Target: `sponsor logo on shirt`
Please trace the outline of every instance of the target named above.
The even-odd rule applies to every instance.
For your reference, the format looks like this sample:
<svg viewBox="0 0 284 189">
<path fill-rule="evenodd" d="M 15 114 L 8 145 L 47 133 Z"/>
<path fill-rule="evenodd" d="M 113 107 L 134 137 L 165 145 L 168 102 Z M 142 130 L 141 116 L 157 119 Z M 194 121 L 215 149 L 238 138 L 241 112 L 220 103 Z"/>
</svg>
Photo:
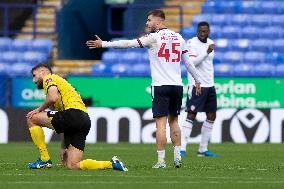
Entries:
<svg viewBox="0 0 284 189">
<path fill-rule="evenodd" d="M 48 83 L 52 81 L 52 78 L 48 78 L 45 82 L 47 86 L 48 84 Z"/>
</svg>

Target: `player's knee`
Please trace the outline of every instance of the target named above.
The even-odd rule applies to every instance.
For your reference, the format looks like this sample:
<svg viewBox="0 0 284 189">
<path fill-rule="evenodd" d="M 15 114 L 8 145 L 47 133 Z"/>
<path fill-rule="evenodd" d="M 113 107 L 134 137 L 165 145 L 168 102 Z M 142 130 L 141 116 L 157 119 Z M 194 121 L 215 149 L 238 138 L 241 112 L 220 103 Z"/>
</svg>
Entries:
<svg viewBox="0 0 284 189">
<path fill-rule="evenodd" d="M 27 123 L 28 127 L 32 127 L 34 124 L 32 118 L 27 118 Z"/>
<path fill-rule="evenodd" d="M 214 121 L 215 121 L 216 118 L 216 114 L 214 113 L 208 113 L 207 116 L 207 120 Z"/>
<path fill-rule="evenodd" d="M 188 112 L 187 117 L 187 119 L 189 119 L 193 121 L 195 120 L 197 113 L 193 112 Z"/>
<path fill-rule="evenodd" d="M 171 127 L 171 131 L 172 135 L 177 136 L 181 134 L 181 131 L 179 126 L 177 125 L 178 126 Z"/>
</svg>

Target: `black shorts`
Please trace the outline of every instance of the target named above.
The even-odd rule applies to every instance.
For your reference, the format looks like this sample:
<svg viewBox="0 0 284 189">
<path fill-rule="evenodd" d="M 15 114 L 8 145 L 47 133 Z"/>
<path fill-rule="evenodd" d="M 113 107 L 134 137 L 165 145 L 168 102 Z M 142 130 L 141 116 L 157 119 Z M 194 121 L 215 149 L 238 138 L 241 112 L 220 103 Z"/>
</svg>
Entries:
<svg viewBox="0 0 284 189">
<path fill-rule="evenodd" d="M 188 93 L 186 105 L 186 112 L 216 112 L 217 110 L 217 100 L 215 87 L 202 87 L 202 91 L 201 95 L 197 96 L 196 93 L 196 88 L 194 85 L 193 88 L 189 86 L 188 91 Z"/>
<path fill-rule="evenodd" d="M 47 112 L 48 117 L 51 118 L 51 123 L 55 129 L 56 133 L 64 133 L 65 144 L 66 148 L 68 148 L 70 144 L 76 148 L 80 150 L 84 151 L 86 137 L 88 134 L 91 126 L 91 122 L 88 114 L 80 110 L 76 109 L 66 109 L 68 110 L 60 111 L 51 111 Z"/>
<path fill-rule="evenodd" d="M 168 85 L 164 85 L 162 86 L 152 86 L 151 88 L 152 102 L 152 107 L 153 117 L 159 117 L 171 115 L 175 116 L 179 116 L 181 107 L 182 102 L 183 92 L 183 88 L 182 86 Z"/>
</svg>

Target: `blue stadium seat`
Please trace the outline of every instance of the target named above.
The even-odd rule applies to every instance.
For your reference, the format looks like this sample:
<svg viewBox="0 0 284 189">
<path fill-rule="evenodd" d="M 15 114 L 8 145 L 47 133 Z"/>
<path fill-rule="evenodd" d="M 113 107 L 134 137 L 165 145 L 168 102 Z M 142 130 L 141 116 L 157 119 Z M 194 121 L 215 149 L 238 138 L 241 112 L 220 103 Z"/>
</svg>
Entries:
<svg viewBox="0 0 284 189">
<path fill-rule="evenodd" d="M 260 3 L 256 1 L 242 1 L 240 4 L 240 12 L 242 13 L 246 13 L 251 14 L 258 13 L 259 11 L 259 9 Z"/>
<path fill-rule="evenodd" d="M 195 28 L 197 26 L 199 22 L 204 21 L 208 21 L 206 22 L 211 23 L 212 18 L 211 15 L 205 14 L 198 14 L 200 15 L 195 15 L 192 19 L 192 24 Z"/>
<path fill-rule="evenodd" d="M 207 13 L 216 13 L 217 11 L 217 6 L 218 2 L 213 1 L 209 1 L 202 4 L 202 12 Z"/>
<path fill-rule="evenodd" d="M 29 62 L 34 65 L 39 63 L 43 63 L 47 62 L 48 58 L 48 55 L 47 54 L 35 51 L 27 51 L 23 53 L 22 60 L 25 62 Z"/>
<path fill-rule="evenodd" d="M 141 54 L 140 57 L 140 62 L 146 64 L 150 64 L 149 56 L 147 52 L 145 52 Z"/>
<path fill-rule="evenodd" d="M 278 9 L 277 12 L 279 14 L 284 14 L 284 2 L 282 1 L 277 1 L 276 0 Z"/>
<path fill-rule="evenodd" d="M 119 52 L 107 51 L 103 53 L 102 58 L 102 62 L 105 64 L 114 64 L 118 63 L 119 57 L 120 57 L 120 53 Z"/>
<path fill-rule="evenodd" d="M 274 39 L 281 38 L 283 36 L 282 33 L 282 28 L 279 26 L 269 26 L 271 27 L 266 27 L 261 29 L 260 36 L 262 38 L 270 39 Z"/>
<path fill-rule="evenodd" d="M 7 52 L 3 52 L 1 58 L 2 61 L 4 62 L 11 63 L 15 63 L 19 61 L 21 61 L 23 54 L 19 52 L 11 51 L 5 51 Z"/>
<path fill-rule="evenodd" d="M 123 64 L 119 63 L 121 64 L 115 64 L 111 66 L 111 71 L 114 76 L 127 76 L 131 75 L 131 66 L 128 64 Z"/>
<path fill-rule="evenodd" d="M 253 68 L 254 66 L 250 64 L 240 63 L 242 64 L 238 64 L 234 66 L 233 70 L 233 74 L 234 76 L 247 77 L 254 76 L 254 70 Z"/>
<path fill-rule="evenodd" d="M 277 1 L 263 1 L 260 3 L 260 7 L 258 7 L 262 10 L 263 10 L 264 13 L 269 14 L 274 14 L 278 13 L 278 7 L 279 5 Z"/>
<path fill-rule="evenodd" d="M 9 51 L 11 46 L 12 40 L 10 38 L 4 37 L 0 37 L 0 50 L 1 52 L 5 51 Z"/>
<path fill-rule="evenodd" d="M 219 1 L 217 4 L 217 12 L 220 13 L 236 13 L 240 12 L 240 3 L 237 1 Z"/>
<path fill-rule="evenodd" d="M 251 20 L 251 24 L 252 26 L 261 27 L 267 27 L 271 25 L 272 23 L 271 21 L 272 15 L 260 14 L 262 15 L 252 15 Z"/>
<path fill-rule="evenodd" d="M 232 14 L 230 18 L 231 18 L 230 21 L 231 24 L 234 25 L 244 27 L 249 25 L 250 24 L 251 16 L 252 15 L 246 14 Z"/>
<path fill-rule="evenodd" d="M 267 53 L 265 57 L 265 62 L 267 62 L 277 64 L 284 64 L 284 52 L 283 54 L 274 52 L 272 53 Z"/>
<path fill-rule="evenodd" d="M 224 52 L 224 56 L 222 60 L 223 61 L 229 63 L 234 64 L 242 62 L 243 58 L 243 53 L 242 53 L 238 51 L 229 51 L 225 53 Z"/>
<path fill-rule="evenodd" d="M 248 26 L 241 29 L 242 32 L 241 37 L 244 38 L 254 39 L 259 38 L 260 34 L 258 34 L 262 32 L 260 32 L 261 30 L 262 29 L 254 26 Z"/>
<path fill-rule="evenodd" d="M 223 58 L 224 56 L 224 52 L 216 51 L 215 50 L 213 62 L 214 66 L 216 64 L 222 63 Z"/>
<path fill-rule="evenodd" d="M 8 64 L 4 62 L 0 62 L 0 75 L 7 75 L 8 73 L 8 67 L 9 65 Z"/>
<path fill-rule="evenodd" d="M 210 24 L 213 25 L 221 26 L 222 27 L 229 24 L 230 23 L 230 19 L 231 15 L 227 14 L 213 14 L 211 20 Z"/>
<path fill-rule="evenodd" d="M 262 63 L 265 59 L 265 53 L 261 52 L 250 51 L 245 53 L 244 52 L 244 57 L 243 62 L 247 63 L 248 62 L 257 64 Z"/>
<path fill-rule="evenodd" d="M 259 39 L 255 40 L 252 40 L 250 43 L 250 50 L 253 51 L 257 51 L 268 52 L 272 51 L 272 41 L 267 39 Z"/>
<path fill-rule="evenodd" d="M 52 48 L 52 41 L 49 39 L 34 39 L 31 44 L 31 45 L 30 49 L 34 51 L 38 51 L 49 54 L 51 52 Z"/>
<path fill-rule="evenodd" d="M 247 39 L 236 39 L 238 40 L 233 40 L 229 41 L 229 45 L 231 50 L 235 51 L 239 51 L 246 52 L 249 48 L 249 40 Z"/>
<path fill-rule="evenodd" d="M 240 36 L 241 28 L 237 26 L 233 26 L 229 25 L 231 26 L 224 26 L 222 31 L 221 29 L 221 37 L 224 38 L 231 38 L 229 39 L 239 38 Z"/>
<path fill-rule="evenodd" d="M 284 64 L 280 64 L 275 66 L 275 71 L 274 75 L 278 77 L 284 77 Z"/>
<path fill-rule="evenodd" d="M 34 67 L 30 64 L 25 62 L 17 62 L 19 63 L 12 64 L 9 69 L 9 75 L 12 76 L 30 76 L 31 74 L 31 69 Z"/>
<path fill-rule="evenodd" d="M 136 52 L 132 52 L 124 51 L 126 52 L 122 53 L 121 54 L 119 57 L 119 62 L 122 63 L 127 63 L 131 64 L 140 62 L 141 54 L 142 53 Z"/>
<path fill-rule="evenodd" d="M 100 63 L 98 64 L 94 64 L 92 67 L 92 75 L 95 76 L 110 76 L 112 75 L 110 67 L 111 66 L 106 64 Z"/>
<path fill-rule="evenodd" d="M 182 30 L 181 34 L 185 40 L 186 40 L 195 36 L 196 36 L 197 31 L 196 28 L 192 27 L 184 27 Z"/>
<path fill-rule="evenodd" d="M 150 66 L 149 64 L 137 63 L 139 64 L 133 64 L 131 67 L 131 72 L 132 74 L 130 75 L 134 76 L 138 76 L 149 77 L 151 75 Z"/>
<path fill-rule="evenodd" d="M 284 53 L 284 39 L 277 39 L 273 41 L 273 51 L 275 52 Z"/>
<path fill-rule="evenodd" d="M 229 50 L 228 39 L 216 39 L 215 42 L 215 51 L 225 52 Z"/>
<path fill-rule="evenodd" d="M 269 63 L 260 63 L 262 64 L 258 64 L 254 66 L 254 76 L 261 77 L 270 77 L 274 76 L 275 72 L 275 66 L 273 64 Z"/>
<path fill-rule="evenodd" d="M 210 38 L 214 39 L 219 38 L 221 38 L 221 33 L 223 29 L 224 28 L 220 28 L 222 27 L 212 25 L 211 27 L 210 25 Z"/>
<path fill-rule="evenodd" d="M 275 26 L 284 27 L 284 14 L 283 16 L 284 12 L 283 11 L 283 14 L 281 15 L 275 15 L 271 17 L 271 21 L 273 26 Z M 284 10 L 284 7 L 283 8 Z"/>
<path fill-rule="evenodd" d="M 17 51 L 22 52 L 29 50 L 31 46 L 32 42 L 32 40 L 30 39 L 24 39 L 18 38 L 20 39 L 15 39 L 12 41 L 12 45 L 11 48 L 13 51 Z"/>
<path fill-rule="evenodd" d="M 132 52 L 141 53 L 145 53 L 147 51 L 146 48 L 129 48 L 125 49 L 119 49 L 123 52 Z M 118 48 L 117 50 L 119 50 Z"/>
<path fill-rule="evenodd" d="M 215 76 L 220 77 L 228 77 L 232 76 L 233 72 L 233 66 L 231 64 L 225 63 L 222 63 L 214 65 L 214 72 Z"/>
</svg>

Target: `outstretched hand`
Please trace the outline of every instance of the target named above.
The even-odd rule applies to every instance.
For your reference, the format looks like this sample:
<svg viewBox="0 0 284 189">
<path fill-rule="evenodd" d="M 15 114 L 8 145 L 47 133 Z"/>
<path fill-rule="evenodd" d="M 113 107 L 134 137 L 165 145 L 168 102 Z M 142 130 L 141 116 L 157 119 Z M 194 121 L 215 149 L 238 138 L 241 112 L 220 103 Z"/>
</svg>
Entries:
<svg viewBox="0 0 284 189">
<path fill-rule="evenodd" d="M 97 39 L 95 40 L 89 40 L 86 42 L 86 46 L 87 45 L 89 49 L 102 48 L 102 40 L 96 35 L 95 35 Z"/>
</svg>

